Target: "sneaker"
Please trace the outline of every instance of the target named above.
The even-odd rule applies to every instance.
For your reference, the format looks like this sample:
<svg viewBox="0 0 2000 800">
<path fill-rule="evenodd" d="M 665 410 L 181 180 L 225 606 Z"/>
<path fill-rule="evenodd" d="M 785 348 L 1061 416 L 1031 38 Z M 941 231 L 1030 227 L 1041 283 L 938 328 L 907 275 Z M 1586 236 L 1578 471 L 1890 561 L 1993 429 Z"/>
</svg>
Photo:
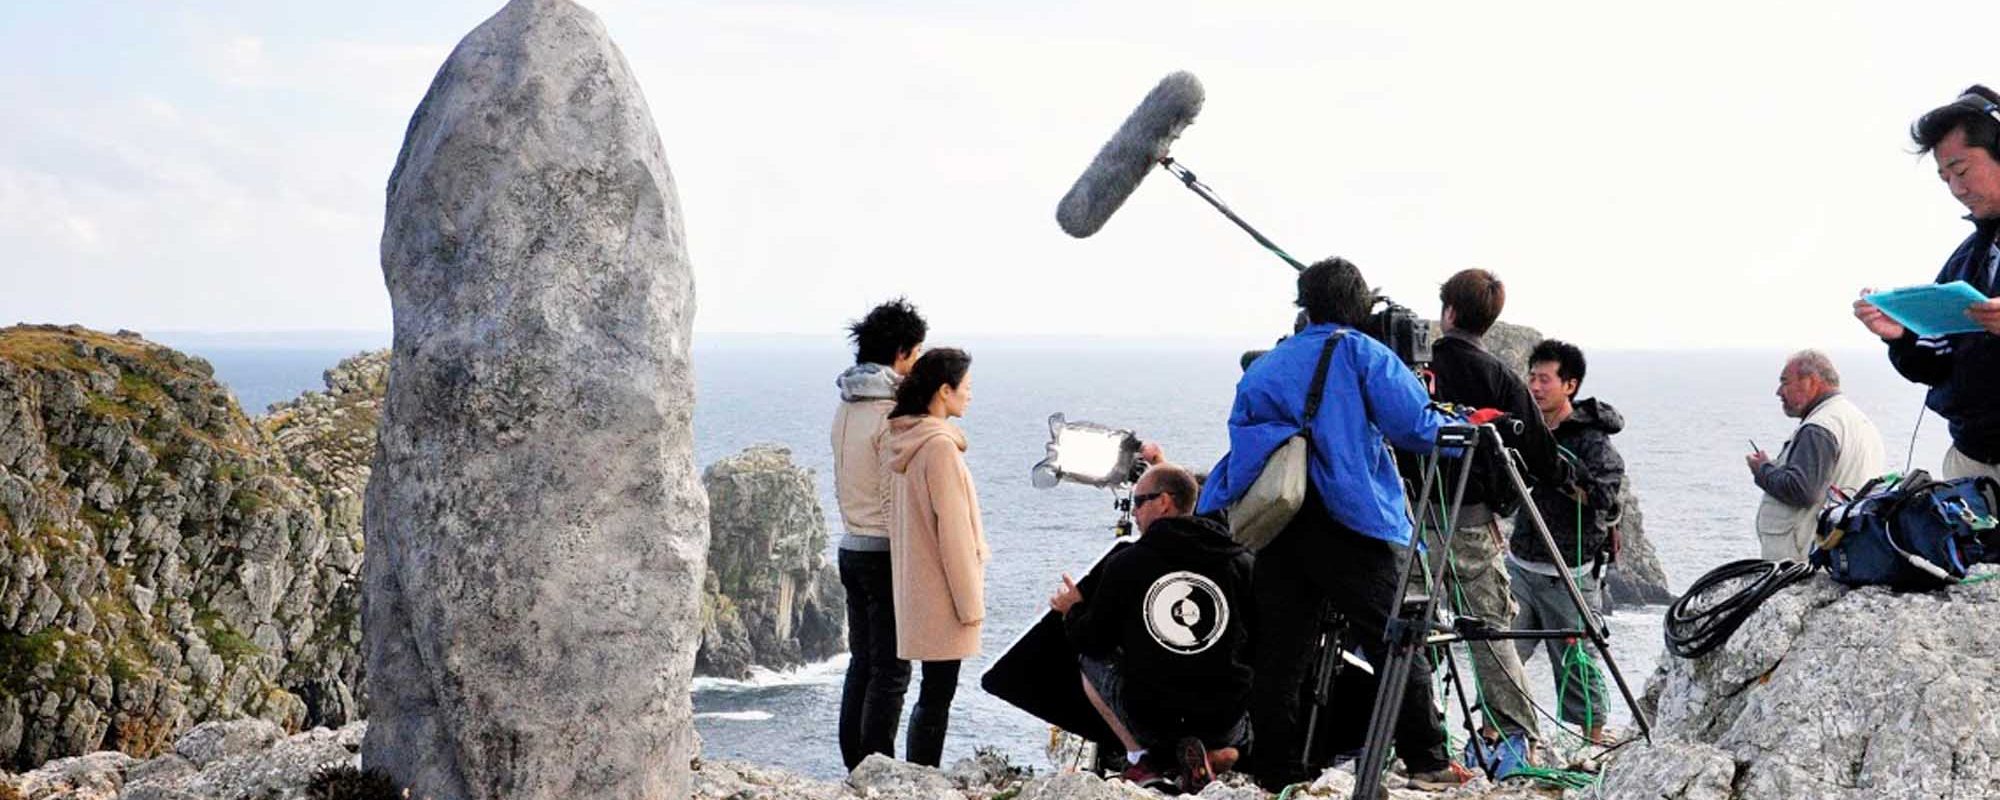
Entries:
<svg viewBox="0 0 2000 800">
<path fill-rule="evenodd" d="M 1408 776 L 1408 784 L 1410 788 L 1428 791 L 1441 791 L 1461 787 L 1475 778 L 1475 773 L 1458 763 L 1452 762 L 1438 769 L 1424 772 L 1411 772 Z"/>
<path fill-rule="evenodd" d="M 1183 737 L 1176 746 L 1180 769 L 1180 788 L 1184 794 L 1195 794 L 1213 780 L 1215 772 L 1205 746 L 1199 739 L 1192 737 Z"/>
</svg>

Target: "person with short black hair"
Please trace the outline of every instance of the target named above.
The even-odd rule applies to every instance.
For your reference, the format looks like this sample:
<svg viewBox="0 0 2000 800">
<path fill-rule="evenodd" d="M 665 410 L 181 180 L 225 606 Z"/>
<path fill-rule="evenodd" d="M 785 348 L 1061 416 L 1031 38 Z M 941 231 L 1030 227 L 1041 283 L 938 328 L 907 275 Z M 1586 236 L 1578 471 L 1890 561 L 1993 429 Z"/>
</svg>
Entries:
<svg viewBox="0 0 2000 800">
<path fill-rule="evenodd" d="M 1555 443 L 1527 386 L 1511 367 L 1487 350 L 1484 338 L 1504 309 L 1507 289 L 1495 273 L 1474 267 L 1454 274 L 1439 287 L 1441 338 L 1434 344 L 1430 368 L 1434 378 L 1433 397 L 1441 402 L 1502 411 L 1522 423 L 1523 433 L 1503 432 L 1503 441 L 1521 454 L 1527 480 L 1535 484 L 1559 484 L 1564 478 Z M 1503 472 L 1499 454 L 1485 450 L 1473 466 L 1438 576 L 1456 613 L 1481 619 L 1498 628 L 1508 627 L 1517 614 L 1505 561 L 1510 517 L 1519 504 L 1518 494 Z M 1484 724 L 1480 734 L 1492 744 L 1526 754 L 1539 737 L 1539 730 L 1516 649 L 1505 642 L 1469 642 L 1478 705 Z"/>
<path fill-rule="evenodd" d="M 1124 777 L 1143 786 L 1177 769 L 1183 792 L 1196 793 L 1218 773 L 1228 771 L 1251 738 L 1247 704 L 1252 682 L 1250 656 L 1252 557 L 1217 520 L 1192 515 L 1198 492 L 1195 477 L 1182 467 L 1162 462 L 1149 468 L 1134 485 L 1130 508 L 1141 536 L 1107 556 L 1090 575 L 1088 596 L 1066 575 L 1049 605 L 1062 616 L 1067 637 L 1079 655 L 1085 693 L 1120 741 L 1130 763 Z"/>
<path fill-rule="evenodd" d="M 1624 462 L 1608 438 L 1624 428 L 1624 418 L 1611 406 L 1595 398 L 1576 399 L 1588 366 L 1581 350 L 1570 343 L 1548 338 L 1536 344 L 1529 357 L 1529 390 L 1568 465 L 1567 481 L 1534 487 L 1531 498 L 1561 552 L 1551 554 L 1530 519 L 1527 507 L 1520 508 L 1513 530 L 1508 561 L 1511 590 L 1520 610 L 1513 626 L 1520 630 L 1583 630 L 1587 623 L 1562 581 L 1566 570 L 1589 606 L 1599 606 L 1601 567 L 1613 557 L 1620 515 L 1619 498 L 1624 480 Z M 1602 743 L 1606 711 L 1604 677 L 1580 639 L 1544 640 L 1558 689 L 1560 721 L 1582 726 L 1590 741 Z M 1514 644 L 1521 661 L 1532 658 L 1534 640 L 1519 640 Z"/>
<path fill-rule="evenodd" d="M 1433 407 L 1423 385 L 1389 348 L 1352 328 L 1365 319 L 1374 299 L 1357 266 L 1335 257 L 1315 264 L 1299 273 L 1297 300 L 1310 324 L 1251 363 L 1239 381 L 1229 421 L 1229 451 L 1211 471 L 1197 509 L 1202 514 L 1220 513 L 1245 495 L 1277 448 L 1303 429 L 1309 388 L 1324 359 L 1323 400 L 1307 431 L 1310 453 L 1305 501 L 1295 517 L 1257 555 L 1253 576 L 1257 633 L 1251 706 L 1255 735 L 1253 771 L 1262 785 L 1274 790 L 1310 775 L 1300 766 L 1304 743 L 1299 717 L 1301 687 L 1322 603 L 1330 603 L 1347 619 L 1356 640 L 1374 664 L 1386 664 L 1385 632 L 1412 539 L 1402 484 L 1388 444 L 1412 453 L 1428 453 L 1447 418 Z M 1433 708 L 1429 664 L 1419 657 L 1411 669 L 1396 731 L 1396 747 L 1419 789 L 1461 785 L 1471 774 L 1450 759 L 1440 719 Z M 1366 718 L 1334 720 L 1354 740 L 1367 723 Z"/>
<path fill-rule="evenodd" d="M 1988 299 L 1970 306 L 1966 315 L 1983 330 L 1935 337 L 1919 337 L 1865 299 L 1869 289 L 1853 305 L 1854 314 L 1867 329 L 1887 343 L 1891 363 L 1905 379 L 1930 386 L 1925 404 L 1948 422 L 1952 443 L 1944 458 L 1942 473 L 1946 478 L 1982 475 L 2000 478 L 2000 298 L 2000 250 L 1995 234 L 2000 234 L 2000 93 L 1974 84 L 1953 101 L 1927 112 L 1912 126 L 1911 135 L 1919 152 L 1933 155 L 1941 181 L 1968 210 L 1975 229 L 1950 256 L 1936 278 L 1938 284 L 1964 280 Z"/>
<path fill-rule="evenodd" d="M 889 547 L 890 477 L 882 434 L 898 385 L 920 355 L 927 330 L 926 320 L 901 297 L 880 304 L 847 328 L 856 353 L 855 364 L 835 379 L 841 395 L 831 430 L 835 495 L 845 531 L 838 544 L 837 563 L 846 598 L 850 658 L 845 676 L 838 722 L 838 738 L 843 761 L 850 770 L 871 752 L 894 756 L 893 740 L 899 724 L 910 673 L 909 663 L 897 658 Z"/>
</svg>

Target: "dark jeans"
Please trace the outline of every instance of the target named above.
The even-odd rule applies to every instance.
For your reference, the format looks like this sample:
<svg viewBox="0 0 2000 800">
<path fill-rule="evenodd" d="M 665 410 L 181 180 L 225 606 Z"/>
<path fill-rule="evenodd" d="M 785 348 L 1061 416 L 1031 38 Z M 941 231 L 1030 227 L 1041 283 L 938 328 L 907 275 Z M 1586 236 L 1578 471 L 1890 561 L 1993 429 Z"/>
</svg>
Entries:
<svg viewBox="0 0 2000 800">
<path fill-rule="evenodd" d="M 838 551 L 838 566 L 846 597 L 850 654 L 841 701 L 838 736 L 843 761 L 850 771 L 871 752 L 894 757 L 894 741 L 911 672 L 909 662 L 898 659 L 889 552 Z"/>
<path fill-rule="evenodd" d="M 1316 491 L 1310 490 L 1295 520 L 1257 555 L 1252 581 L 1257 614 L 1254 682 L 1251 699 L 1255 775 L 1268 787 L 1307 777 L 1298 767 L 1303 743 L 1302 685 L 1308 673 L 1320 606 L 1330 602 L 1348 621 L 1356 642 L 1378 670 L 1386 664 L 1385 630 L 1406 549 L 1351 531 L 1328 517 Z M 1396 748 L 1410 770 L 1422 773 L 1448 765 L 1443 728 L 1433 709 L 1429 662 L 1421 657 L 1413 662 L 1395 733 Z M 1336 691 L 1345 695 L 1320 719 L 1333 741 L 1360 742 L 1377 683 L 1353 668 L 1344 671 Z"/>
<path fill-rule="evenodd" d="M 961 661 L 922 661 L 922 677 L 918 699 L 911 715 L 906 744 L 906 759 L 909 763 L 934 767 L 939 766 L 952 702 L 957 686 Z"/>
</svg>

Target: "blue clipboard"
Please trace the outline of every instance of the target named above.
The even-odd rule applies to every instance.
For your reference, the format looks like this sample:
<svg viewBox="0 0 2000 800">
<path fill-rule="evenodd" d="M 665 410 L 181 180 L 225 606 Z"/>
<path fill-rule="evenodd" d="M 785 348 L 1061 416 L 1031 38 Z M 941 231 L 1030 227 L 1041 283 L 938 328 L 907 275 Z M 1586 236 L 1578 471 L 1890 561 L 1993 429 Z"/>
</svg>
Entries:
<svg viewBox="0 0 2000 800">
<path fill-rule="evenodd" d="M 1959 333 L 1977 332 L 1983 329 L 1964 314 L 1971 304 L 1987 301 L 1986 297 L 1963 280 L 1948 283 L 1899 288 L 1868 295 L 1864 298 L 1900 324 L 1926 338 Z"/>
</svg>

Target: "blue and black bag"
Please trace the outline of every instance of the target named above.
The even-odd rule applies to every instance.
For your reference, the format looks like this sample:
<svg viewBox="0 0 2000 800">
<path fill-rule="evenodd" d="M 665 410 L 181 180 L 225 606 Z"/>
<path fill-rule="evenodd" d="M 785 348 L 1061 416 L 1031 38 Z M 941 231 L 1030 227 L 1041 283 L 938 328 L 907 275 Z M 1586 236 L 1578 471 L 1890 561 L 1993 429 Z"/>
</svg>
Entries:
<svg viewBox="0 0 2000 800">
<path fill-rule="evenodd" d="M 1960 581 L 1972 564 L 2000 560 L 2000 523 L 1996 522 L 1995 511 L 2000 508 L 2000 484 L 1984 475 L 1936 482 L 1920 469 L 1905 476 L 1874 479 L 1848 500 L 1830 505 L 1820 513 L 1815 545 L 1808 561 L 1825 569 L 1835 580 L 1850 586 L 1881 585 L 1900 591 L 1929 591 Z"/>
</svg>

